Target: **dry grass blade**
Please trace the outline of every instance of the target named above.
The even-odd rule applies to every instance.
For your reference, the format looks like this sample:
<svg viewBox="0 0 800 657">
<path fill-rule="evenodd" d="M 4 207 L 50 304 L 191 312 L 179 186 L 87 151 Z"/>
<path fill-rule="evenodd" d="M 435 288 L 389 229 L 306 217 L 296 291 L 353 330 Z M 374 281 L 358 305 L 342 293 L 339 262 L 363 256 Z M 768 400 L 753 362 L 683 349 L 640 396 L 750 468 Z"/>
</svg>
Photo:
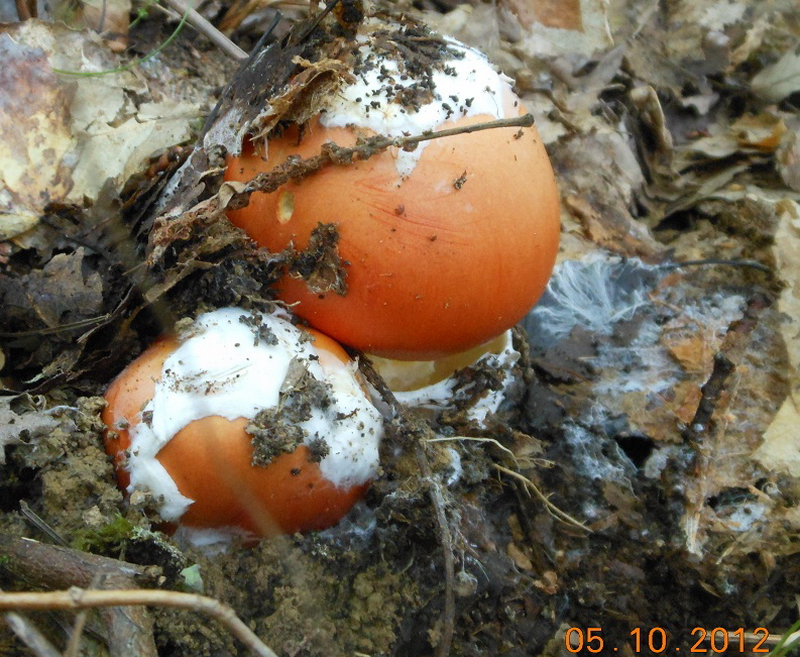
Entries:
<svg viewBox="0 0 800 657">
<path fill-rule="evenodd" d="M 244 622 L 239 619 L 230 607 L 214 599 L 205 596 L 169 591 L 135 589 L 127 590 L 87 590 L 72 586 L 69 590 L 40 593 L 0 593 L 0 610 L 25 609 L 30 610 L 62 610 L 122 606 L 158 606 L 171 607 L 195 611 L 208 615 L 223 625 L 255 654 L 261 657 L 278 657 L 275 653 L 261 641 Z"/>
</svg>

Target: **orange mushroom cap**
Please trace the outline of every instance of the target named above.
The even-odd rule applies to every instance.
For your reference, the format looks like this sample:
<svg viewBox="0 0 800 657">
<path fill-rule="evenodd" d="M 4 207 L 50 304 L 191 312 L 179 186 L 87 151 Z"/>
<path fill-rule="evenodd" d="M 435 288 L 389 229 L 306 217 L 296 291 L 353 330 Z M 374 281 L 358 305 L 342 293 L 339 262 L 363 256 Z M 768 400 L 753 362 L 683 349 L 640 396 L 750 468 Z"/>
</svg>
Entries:
<svg viewBox="0 0 800 657">
<path fill-rule="evenodd" d="M 276 253 L 291 245 L 303 251 L 318 224 L 334 224 L 338 236 L 336 247 L 346 278 L 346 293 L 314 290 L 299 276 L 287 275 L 278 283 L 278 295 L 309 323 L 342 343 L 383 357 L 413 360 L 433 359 L 470 349 L 501 334 L 520 320 L 542 295 L 555 262 L 560 232 L 558 193 L 551 165 L 536 127 L 491 129 L 430 140 L 410 154 L 394 148 L 348 165 L 330 165 L 307 177 L 286 183 L 273 193 L 253 193 L 248 206 L 227 213 L 232 222 L 245 230 L 259 244 Z M 265 143 L 246 143 L 241 154 L 228 160 L 227 180 L 246 181 L 281 164 L 294 154 L 306 158 L 317 155 L 327 141 L 349 148 L 363 135 L 396 134 L 415 114 L 414 108 L 397 108 L 390 91 L 383 95 L 386 75 L 402 86 L 403 65 L 392 59 L 391 53 L 372 53 L 389 73 L 359 81 L 339 92 L 325 111 L 298 130 L 294 125 Z M 505 81 L 476 52 L 459 45 L 451 48 L 466 54 L 433 71 L 441 90 L 435 103 L 449 108 L 442 123 L 420 123 L 416 130 L 458 127 L 524 114 L 522 106 Z M 359 125 L 357 100 L 367 107 Z M 380 111 L 387 115 L 385 130 L 380 123 Z M 448 67 L 459 67 L 453 80 Z"/>
</svg>

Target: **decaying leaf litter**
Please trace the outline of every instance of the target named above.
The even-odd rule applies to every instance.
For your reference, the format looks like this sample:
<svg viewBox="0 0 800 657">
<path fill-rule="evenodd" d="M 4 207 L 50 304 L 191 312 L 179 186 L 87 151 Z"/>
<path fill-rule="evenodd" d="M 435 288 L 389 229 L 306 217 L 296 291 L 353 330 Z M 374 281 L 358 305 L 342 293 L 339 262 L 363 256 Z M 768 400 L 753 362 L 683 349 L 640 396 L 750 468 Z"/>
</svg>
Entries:
<svg viewBox="0 0 800 657">
<path fill-rule="evenodd" d="M 398 407 L 381 478 L 351 518 L 324 533 L 278 539 L 213 557 L 180 547 L 151 527 L 148 499 L 122 499 L 100 441 L 99 395 L 118 370 L 175 319 L 221 305 L 260 307 L 271 298 L 270 281 L 297 255 L 261 253 L 220 217 L 235 188 L 220 187 L 222 153 L 201 143 L 188 155 L 236 65 L 187 30 L 155 58 L 119 74 L 85 77 L 58 75 L 51 70 L 109 70 L 129 60 L 93 29 L 76 31 L 43 19 L 7 24 L 2 28 L 2 230 L 0 292 L 3 306 L 0 495 L 4 546 L 25 537 L 135 564 L 152 575 L 146 584 L 124 569 L 111 576 L 95 563 L 69 582 L 61 574 L 82 553 L 46 551 L 33 565 L 21 558 L 2 560 L 3 590 L 115 587 L 114 576 L 142 586 L 203 593 L 228 605 L 279 655 L 440 654 L 452 637 L 451 654 L 561 655 L 567 628 L 600 627 L 606 644 L 624 650 L 634 628 L 665 628 L 673 646 L 689 649 L 694 628 L 784 632 L 797 620 L 798 418 L 797 262 L 800 69 L 796 52 L 800 27 L 793 2 L 556 3 L 510 0 L 491 4 L 425 6 L 423 16 L 433 27 L 480 46 L 513 78 L 550 149 L 562 195 L 562 254 L 549 292 L 525 323 L 530 352 L 505 409 L 480 427 L 460 413 L 419 413 Z M 149 650 L 178 655 L 245 654 L 232 634 L 182 610 L 153 607 L 137 620 Z M 318 66 L 285 99 L 278 112 L 299 111 L 336 81 L 337 68 Z M 177 22 L 153 14 L 126 37 L 140 54 L 164 41 Z M 267 8 L 241 27 L 231 11 L 226 29 L 249 50 L 275 14 Z M 73 634 L 73 616 L 24 614 L 59 647 Z M 106 616 L 90 616 L 81 638 L 85 650 L 103 650 L 114 625 Z M 29 654 L 5 627 L 0 645 L 7 654 Z M 280 39 L 304 12 L 292 8 L 274 33 Z M 458 451 L 464 472 L 451 482 L 449 448 Z M 492 372 L 463 378 L 489 386 Z M 264 94 L 275 80 L 259 79 Z"/>
</svg>

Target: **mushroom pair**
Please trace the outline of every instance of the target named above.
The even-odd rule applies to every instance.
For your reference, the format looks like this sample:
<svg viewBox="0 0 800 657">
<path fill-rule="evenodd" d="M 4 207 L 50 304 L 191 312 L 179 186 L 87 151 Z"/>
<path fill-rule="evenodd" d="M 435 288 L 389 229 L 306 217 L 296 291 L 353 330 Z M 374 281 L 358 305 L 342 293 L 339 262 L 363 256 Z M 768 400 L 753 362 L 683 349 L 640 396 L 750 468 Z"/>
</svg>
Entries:
<svg viewBox="0 0 800 657">
<path fill-rule="evenodd" d="M 258 317 L 230 308 L 200 317 L 188 334 L 159 341 L 122 373 L 107 392 L 108 450 L 116 459 L 121 484 L 127 491 L 148 490 L 159 498 L 164 519 L 198 531 L 240 531 L 258 535 L 316 529 L 335 523 L 357 500 L 376 473 L 380 420 L 352 364 L 336 342 L 387 359 L 436 360 L 488 343 L 519 321 L 543 293 L 556 257 L 560 229 L 557 190 L 549 160 L 535 127 L 500 127 L 470 131 L 469 126 L 519 117 L 525 111 L 509 84 L 478 51 L 415 26 L 366 19 L 343 59 L 351 71 L 305 125 L 283 125 L 265 137 L 249 140 L 229 159 L 226 180 L 247 181 L 292 159 L 316 156 L 327 142 L 350 148 L 377 134 L 400 140 L 397 144 L 351 164 L 332 164 L 304 178 L 290 181 L 272 193 L 253 193 L 247 206 L 229 213 L 229 219 L 272 253 L 291 248 L 301 255 L 323 242 L 341 284 L 323 286 L 301 267 L 292 267 L 277 285 L 277 296 L 316 332 L 295 327 L 289 317 Z M 456 128 L 456 134 L 407 143 L 407 137 Z M 272 345 L 258 337 L 263 329 L 278 340 Z"/>
</svg>

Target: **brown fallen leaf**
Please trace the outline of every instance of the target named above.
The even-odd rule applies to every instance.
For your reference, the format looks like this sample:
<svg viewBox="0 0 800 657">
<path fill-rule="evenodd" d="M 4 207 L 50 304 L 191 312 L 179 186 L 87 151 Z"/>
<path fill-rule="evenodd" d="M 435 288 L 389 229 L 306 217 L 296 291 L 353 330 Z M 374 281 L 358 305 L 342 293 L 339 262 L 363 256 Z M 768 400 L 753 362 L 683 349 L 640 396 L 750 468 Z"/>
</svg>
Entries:
<svg viewBox="0 0 800 657">
<path fill-rule="evenodd" d="M 642 256 L 650 258 L 658 254 L 661 249 L 653 239 L 643 224 L 635 222 L 628 212 L 622 211 L 617 207 L 618 212 L 613 212 L 596 197 L 588 195 L 583 196 L 569 195 L 564 198 L 564 205 L 578 220 L 582 226 L 586 237 L 596 244 L 614 253 L 626 256 Z"/>
<path fill-rule="evenodd" d="M 71 254 L 56 254 L 44 267 L 18 279 L 21 296 L 6 300 L 10 303 L 24 304 L 49 328 L 55 328 L 101 314 L 103 301 L 101 276 L 97 271 L 84 270 L 85 249 L 81 247 Z"/>
<path fill-rule="evenodd" d="M 778 302 L 778 308 L 789 319 L 780 326 L 786 346 L 789 366 L 791 393 L 783 402 L 778 412 L 764 434 L 762 443 L 752 456 L 765 467 L 780 472 L 787 473 L 796 478 L 800 478 L 800 429 L 800 343 L 800 336 L 797 329 L 800 318 L 800 235 L 800 207 L 798 203 L 787 200 L 778 204 L 779 221 L 774 248 L 777 266 L 785 286 Z"/>
<path fill-rule="evenodd" d="M 581 6 L 580 0 L 505 0 L 500 3 L 510 9 L 526 28 L 530 28 L 534 22 L 538 22 L 547 27 L 571 30 L 582 30 L 583 26 Z"/>
<path fill-rule="evenodd" d="M 71 90 L 59 80 L 51 68 L 47 57 L 41 49 L 17 43 L 7 33 L 0 33 L 0 60 L 4 64 L 0 68 L 0 240 L 8 239 L 33 227 L 48 203 L 62 201 L 72 187 L 69 168 L 65 163 L 65 158 L 74 147 L 70 127 L 70 114 Z"/>
</svg>

